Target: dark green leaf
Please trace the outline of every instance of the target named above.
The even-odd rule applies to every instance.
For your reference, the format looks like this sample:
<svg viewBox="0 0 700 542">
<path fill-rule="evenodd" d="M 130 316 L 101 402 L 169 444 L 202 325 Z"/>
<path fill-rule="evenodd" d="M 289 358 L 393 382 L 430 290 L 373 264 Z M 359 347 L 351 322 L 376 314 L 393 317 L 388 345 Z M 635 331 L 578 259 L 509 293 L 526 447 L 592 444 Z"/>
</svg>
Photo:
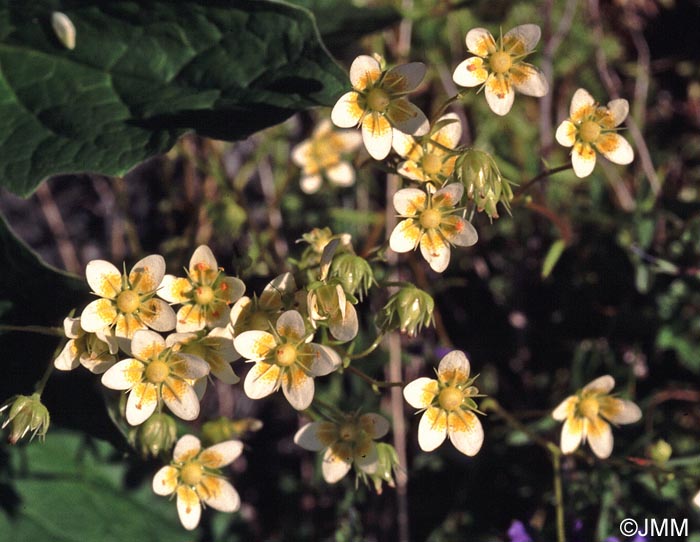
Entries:
<svg viewBox="0 0 700 542">
<path fill-rule="evenodd" d="M 29 195 L 45 176 L 89 170 L 118 176 L 149 156 L 168 150 L 182 133 L 191 130 L 218 139 L 238 139 L 282 121 L 296 111 L 318 105 L 332 105 L 348 84 L 346 74 L 334 63 L 319 40 L 315 25 L 308 11 L 282 3 L 264 1 L 186 0 L 176 2 L 153 0 L 102 2 L 85 0 L 68 2 L 46 0 L 23 3 L 0 0 L 0 113 L 3 119 L 0 135 L 0 184 L 21 195 Z M 76 27 L 76 48 L 66 49 L 50 25 L 51 13 L 60 8 Z"/>
</svg>

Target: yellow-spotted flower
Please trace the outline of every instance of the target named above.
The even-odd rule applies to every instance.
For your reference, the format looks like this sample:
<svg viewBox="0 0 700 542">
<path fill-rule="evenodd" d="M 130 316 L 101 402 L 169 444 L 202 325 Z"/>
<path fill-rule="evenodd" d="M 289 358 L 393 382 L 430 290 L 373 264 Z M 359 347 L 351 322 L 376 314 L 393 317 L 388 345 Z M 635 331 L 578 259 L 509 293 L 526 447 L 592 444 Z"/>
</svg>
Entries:
<svg viewBox="0 0 700 542">
<path fill-rule="evenodd" d="M 101 374 L 117 362 L 118 345 L 116 337 L 109 329 L 98 330 L 94 333 L 87 333 L 80 327 L 80 318 L 66 317 L 64 321 L 64 333 L 69 340 L 59 355 L 54 361 L 54 365 L 58 370 L 67 371 L 74 369 L 80 364 L 95 374 Z"/>
<path fill-rule="evenodd" d="M 342 128 L 350 128 L 361 124 L 363 141 L 370 155 L 377 160 L 383 160 L 391 150 L 393 134 L 392 127 L 404 133 L 419 136 L 426 134 L 429 128 L 428 120 L 423 112 L 404 97 L 416 88 L 424 78 L 426 71 L 425 64 L 417 62 L 400 65 L 388 70 L 383 67 L 383 60 L 362 54 L 354 60 L 350 69 L 350 80 L 354 89 L 342 95 L 331 111 L 331 119 L 335 125 Z"/>
<path fill-rule="evenodd" d="M 237 384 L 240 380 L 231 367 L 231 363 L 240 357 L 233 346 L 233 338 L 230 326 L 214 328 L 208 334 L 203 331 L 195 333 L 174 333 L 166 337 L 166 346 L 177 350 L 182 353 L 196 356 L 206 362 L 210 368 L 210 374 L 226 384 Z"/>
<path fill-rule="evenodd" d="M 163 332 L 175 329 L 176 319 L 174 311 L 165 301 L 154 297 L 163 279 L 165 271 L 165 261 L 161 255 L 150 255 L 137 262 L 128 274 L 122 273 L 111 263 L 101 260 L 94 260 L 88 263 L 86 270 L 87 281 L 94 293 L 101 297 L 86 306 L 80 317 L 80 325 L 86 332 L 95 333 L 114 328 L 114 332 L 117 337 L 131 339 L 136 331 L 149 328 Z"/>
<path fill-rule="evenodd" d="M 434 271 L 441 272 L 447 268 L 450 260 L 450 245 L 465 246 L 474 245 L 478 239 L 478 234 L 470 222 L 457 215 L 459 203 L 465 188 L 459 183 L 451 183 L 432 194 L 413 188 L 399 190 L 394 194 L 393 204 L 400 217 L 404 218 L 394 229 L 390 237 L 390 248 L 396 252 L 401 253 L 413 250 L 420 245 L 421 253 Z"/>
<path fill-rule="evenodd" d="M 602 459 L 609 457 L 613 448 L 613 438 L 610 423 L 622 425 L 637 422 L 641 417 L 641 411 L 637 405 L 630 401 L 617 398 L 609 395 L 615 384 L 613 377 L 609 375 L 605 375 L 594 380 L 580 390 L 574 395 L 567 398 L 553 411 L 552 416 L 556 421 L 564 421 L 561 437 L 561 451 L 566 454 L 574 452 L 582 442 L 588 442 L 595 455 Z"/>
<path fill-rule="evenodd" d="M 441 117 L 435 125 L 438 129 L 429 135 L 417 140 L 411 136 L 399 132 L 395 132 L 392 145 L 394 149 L 404 160 L 396 167 L 399 174 L 409 179 L 420 182 L 431 182 L 438 186 L 442 186 L 453 173 L 457 156 L 449 151 L 459 144 L 462 134 L 462 128 L 459 116 L 453 113 L 449 113 Z"/>
<path fill-rule="evenodd" d="M 321 187 L 323 179 L 327 178 L 332 184 L 343 187 L 352 186 L 355 181 L 355 170 L 343 156 L 358 149 L 362 142 L 362 136 L 355 131 L 334 129 L 330 120 L 324 118 L 313 132 L 310 138 L 293 148 L 291 157 L 295 164 L 302 168 L 302 176 L 300 180 L 300 185 L 303 192 L 310 194 L 317 192 Z"/>
<path fill-rule="evenodd" d="M 158 334 L 148 330 L 140 330 L 134 334 L 131 344 L 132 357 L 120 361 L 105 372 L 102 377 L 102 384 L 111 389 L 128 391 L 129 395 L 126 405 L 126 421 L 132 425 L 139 425 L 149 418 L 163 402 L 178 417 L 184 420 L 194 420 L 199 415 L 200 407 L 198 397 L 190 382 L 206 376 L 209 372 L 209 365 L 197 356 L 180 352 L 176 349 L 167 347 L 165 339 Z"/>
<path fill-rule="evenodd" d="M 591 95 L 584 89 L 580 88 L 574 94 L 570 107 L 570 118 L 561 123 L 556 132 L 556 139 L 563 147 L 573 147 L 571 155 L 574 172 L 580 178 L 586 177 L 593 171 L 596 161 L 596 150 L 612 162 L 623 165 L 631 163 L 634 158 L 634 151 L 628 142 L 616 132 L 619 126 L 627 117 L 629 110 L 628 100 L 622 99 L 616 99 L 609 102 L 606 107 L 597 104 Z"/>
<path fill-rule="evenodd" d="M 255 364 L 249 371 L 244 382 L 244 390 L 247 396 L 253 399 L 259 399 L 270 395 L 281 387 L 286 398 L 293 407 L 298 410 L 306 409 L 312 402 L 315 389 L 313 377 L 329 374 L 340 366 L 341 362 L 339 355 L 330 347 L 308 342 L 310 338 L 306 331 L 304 319 L 299 312 L 292 310 L 283 313 L 278 319 L 273 333 L 257 330 L 245 331 L 234 338 L 234 347 L 246 360 Z"/>
<path fill-rule="evenodd" d="M 177 332 L 188 332 L 228 325 L 229 306 L 240 298 L 245 293 L 245 285 L 239 278 L 227 277 L 219 267 L 215 258 L 209 247 L 202 245 L 195 250 L 190 260 L 186 278 L 179 278 L 166 274 L 157 295 L 171 303 L 183 304 L 178 311 L 176 328 Z"/>
<path fill-rule="evenodd" d="M 309 423 L 299 429 L 295 435 L 294 442 L 303 448 L 312 451 L 323 451 L 322 472 L 324 479 L 329 483 L 336 483 L 346 475 L 354 464 L 359 476 L 376 474 L 379 462 L 379 458 L 374 440 L 385 436 L 389 429 L 389 422 L 383 417 L 376 414 L 369 413 L 364 415 L 352 414 L 345 415 L 340 421 L 326 421 Z"/>
<path fill-rule="evenodd" d="M 475 413 L 477 406 L 473 398 L 478 396 L 478 389 L 472 385 L 477 377 L 470 377 L 470 363 L 462 351 L 453 351 L 442 357 L 437 370 L 437 379 L 422 377 L 408 384 L 403 391 L 404 397 L 411 406 L 424 410 L 418 429 L 418 442 L 422 450 L 429 452 L 440 446 L 447 436 L 460 453 L 473 457 L 481 448 L 484 437 L 482 425 Z"/>
<path fill-rule="evenodd" d="M 152 486 L 155 493 L 162 496 L 176 495 L 178 516 L 184 528 L 188 530 L 194 530 L 200 522 L 201 510 L 204 505 L 223 512 L 233 513 L 240 508 L 240 498 L 236 490 L 222 475 L 221 469 L 236 460 L 241 454 L 243 447 L 242 441 L 234 440 L 225 441 L 202 450 L 200 439 L 192 435 L 185 435 L 178 440 L 173 451 L 173 459 L 170 465 L 162 467 L 155 475 Z"/>
<path fill-rule="evenodd" d="M 457 66 L 453 74 L 453 79 L 458 85 L 466 87 L 484 86 L 487 103 L 493 112 L 499 115 L 506 115 L 512 107 L 516 90 L 523 94 L 536 97 L 542 97 L 548 93 L 548 83 L 542 71 L 530 64 L 522 60 L 532 52 L 542 36 L 539 26 L 532 24 L 524 24 L 510 30 L 496 41 L 490 32 L 483 28 L 476 28 L 469 31 L 466 36 L 466 43 L 468 51 L 476 56 L 466 59 Z"/>
<path fill-rule="evenodd" d="M 255 330 L 268 331 L 273 329 L 278 317 L 283 311 L 287 302 L 298 291 L 292 273 L 283 273 L 268 283 L 259 297 L 254 295 L 253 298 L 246 296 L 241 297 L 233 306 L 230 312 L 230 321 L 234 337 L 246 331 Z"/>
</svg>

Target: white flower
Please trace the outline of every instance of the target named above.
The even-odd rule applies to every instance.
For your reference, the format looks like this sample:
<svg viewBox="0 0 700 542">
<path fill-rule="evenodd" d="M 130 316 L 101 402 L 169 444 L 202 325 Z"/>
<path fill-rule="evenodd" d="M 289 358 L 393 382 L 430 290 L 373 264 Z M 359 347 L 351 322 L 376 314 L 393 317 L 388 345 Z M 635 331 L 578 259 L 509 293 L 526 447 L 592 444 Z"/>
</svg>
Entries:
<svg viewBox="0 0 700 542">
<path fill-rule="evenodd" d="M 293 295 L 296 291 L 296 285 L 292 273 L 285 273 L 278 276 L 266 285 L 261 295 L 252 297 L 243 296 L 234 304 L 230 312 L 230 323 L 233 329 L 234 337 L 246 331 L 255 330 L 267 331 L 273 328 L 285 305 L 285 298 Z"/>
<path fill-rule="evenodd" d="M 166 339 L 166 346 L 176 349 L 183 353 L 194 355 L 205 361 L 210 366 L 210 374 L 226 384 L 237 384 L 240 380 L 231 367 L 231 363 L 240 357 L 233 345 L 233 338 L 230 326 L 214 328 L 207 334 L 203 331 L 196 333 L 172 333 Z"/>
<path fill-rule="evenodd" d="M 230 464 L 241 454 L 243 447 L 242 442 L 235 440 L 226 441 L 202 450 L 200 440 L 192 435 L 184 435 L 176 443 L 171 464 L 160 469 L 154 477 L 152 487 L 155 493 L 162 496 L 177 495 L 177 509 L 180 520 L 185 529 L 192 530 L 196 528 L 200 520 L 202 506 L 205 504 L 219 511 L 232 513 L 240 509 L 240 497 L 232 485 L 222 477 L 220 469 Z"/>
<path fill-rule="evenodd" d="M 490 32 L 483 28 L 476 28 L 469 31 L 466 36 L 467 50 L 476 56 L 466 59 L 457 66 L 452 79 L 459 85 L 466 87 L 484 85 L 487 103 L 493 112 L 499 115 L 506 115 L 510 110 L 514 100 L 515 90 L 529 96 L 542 97 L 548 93 L 548 84 L 541 70 L 522 60 L 533 51 L 541 36 L 539 25 L 525 24 L 512 29 L 496 41 Z"/>
<path fill-rule="evenodd" d="M 607 375 L 595 379 L 574 395 L 567 398 L 553 411 L 552 416 L 556 421 L 564 421 L 561 437 L 561 451 L 566 454 L 574 452 L 582 442 L 588 441 L 595 455 L 602 459 L 609 457 L 613 448 L 613 438 L 610 423 L 622 425 L 637 422 L 641 417 L 642 413 L 638 406 L 632 402 L 614 397 L 608 394 L 614 387 L 615 383 L 612 376 Z"/>
<path fill-rule="evenodd" d="M 611 100 L 606 107 L 598 105 L 590 94 L 584 89 L 580 88 L 574 94 L 570 108 L 570 118 L 561 123 L 556 132 L 556 139 L 564 147 L 573 147 L 572 154 L 572 163 L 575 174 L 580 178 L 586 177 L 593 171 L 596 161 L 596 150 L 601 153 L 610 161 L 619 164 L 630 164 L 634 158 L 634 152 L 631 146 L 623 137 L 616 133 L 617 128 L 627 117 L 629 109 L 628 101 L 624 99 Z"/>
<path fill-rule="evenodd" d="M 57 369 L 65 371 L 74 369 L 80 364 L 95 374 L 101 374 L 117 362 L 118 345 L 116 337 L 110 329 L 99 330 L 94 333 L 87 333 L 80 327 L 80 318 L 74 318 L 66 317 L 64 321 L 64 333 L 69 340 L 59 355 L 54 361 L 54 365 Z"/>
</svg>

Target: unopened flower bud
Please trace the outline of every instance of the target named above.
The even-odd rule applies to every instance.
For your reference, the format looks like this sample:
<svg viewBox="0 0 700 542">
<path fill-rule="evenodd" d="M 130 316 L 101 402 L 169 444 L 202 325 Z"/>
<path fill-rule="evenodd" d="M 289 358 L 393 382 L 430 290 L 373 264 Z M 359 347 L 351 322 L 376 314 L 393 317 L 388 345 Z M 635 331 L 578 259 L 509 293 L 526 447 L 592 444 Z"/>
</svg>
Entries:
<svg viewBox="0 0 700 542">
<path fill-rule="evenodd" d="M 430 325 L 433 319 L 434 300 L 428 293 L 414 286 L 410 285 L 402 288 L 390 297 L 385 305 L 379 318 L 379 327 L 385 331 L 398 329 L 412 337 L 421 331 L 422 327 Z"/>
<path fill-rule="evenodd" d="M 479 212 L 485 211 L 491 219 L 499 217 L 496 207 L 499 202 L 503 204 L 506 209 L 510 214 L 510 202 L 513 197 L 513 193 L 509 181 L 503 178 L 494 159 L 489 153 L 474 149 L 466 149 L 457 159 L 455 165 L 455 173 L 458 179 L 464 186 L 469 199 L 475 201 Z"/>
<path fill-rule="evenodd" d="M 177 428 L 175 420 L 169 415 L 162 413 L 155 413 L 137 428 L 135 433 L 136 445 L 144 458 L 149 456 L 156 457 L 162 454 L 168 453 L 175 443 L 177 439 Z"/>
<path fill-rule="evenodd" d="M 376 448 L 378 459 L 377 467 L 374 473 L 369 475 L 374 485 L 377 494 L 381 494 L 383 489 L 382 484 L 385 483 L 390 487 L 394 488 L 395 484 L 394 475 L 400 467 L 398 456 L 394 447 L 386 443 L 377 443 Z"/>
<path fill-rule="evenodd" d="M 48 410 L 41 402 L 40 396 L 37 392 L 29 396 L 18 395 L 6 401 L 0 409 L 0 414 L 9 409 L 8 419 L 2 425 L 3 429 L 9 425 L 11 428 L 8 439 L 11 444 L 15 444 L 28 433 L 32 432 L 30 440 L 37 435 L 43 440 L 50 424 L 50 416 Z"/>
<path fill-rule="evenodd" d="M 246 432 L 254 432 L 260 430 L 263 424 L 260 420 L 253 418 L 231 419 L 223 416 L 217 419 L 209 421 L 204 423 L 201 430 L 202 440 L 206 446 L 211 446 L 215 444 L 229 440 L 239 440 Z"/>
<path fill-rule="evenodd" d="M 663 439 L 659 439 L 651 445 L 649 450 L 649 454 L 652 460 L 656 463 L 662 465 L 666 463 L 670 458 L 672 454 L 672 448 L 670 444 Z"/>
<path fill-rule="evenodd" d="M 364 258 L 348 253 L 344 253 L 334 257 L 331 267 L 331 277 L 337 277 L 346 293 L 362 299 L 369 289 L 374 281 L 373 272 L 370 265 Z"/>
</svg>

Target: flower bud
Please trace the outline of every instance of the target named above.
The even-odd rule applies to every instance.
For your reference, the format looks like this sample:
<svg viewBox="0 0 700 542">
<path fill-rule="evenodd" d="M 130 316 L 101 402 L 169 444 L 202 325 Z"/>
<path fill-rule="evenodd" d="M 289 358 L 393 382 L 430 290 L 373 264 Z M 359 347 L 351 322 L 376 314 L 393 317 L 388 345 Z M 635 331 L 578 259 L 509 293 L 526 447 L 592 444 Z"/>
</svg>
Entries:
<svg viewBox="0 0 700 542">
<path fill-rule="evenodd" d="M 7 420 L 3 423 L 2 429 L 11 424 L 11 428 L 8 439 L 11 444 L 15 444 L 29 432 L 32 432 L 30 441 L 38 434 L 40 439 L 43 440 L 50 424 L 50 416 L 46 407 L 42 404 L 38 392 L 28 396 L 18 395 L 6 401 L 0 409 L 0 414 L 9 408 L 9 412 Z"/>
<path fill-rule="evenodd" d="M 201 429 L 202 440 L 205 446 L 211 446 L 229 440 L 239 440 L 245 433 L 259 431 L 263 425 L 260 420 L 253 418 L 232 419 L 222 416 L 215 420 L 208 421 L 204 423 Z"/>
<path fill-rule="evenodd" d="M 331 277 L 337 277 L 346 293 L 356 297 L 362 299 L 374 282 L 373 272 L 370 265 L 364 258 L 348 253 L 344 253 L 334 257 L 331 267 Z"/>
<path fill-rule="evenodd" d="M 484 211 L 491 219 L 499 217 L 496 206 L 499 202 L 503 204 L 509 214 L 510 212 L 510 202 L 514 196 L 509 181 L 503 178 L 494 159 L 489 153 L 474 149 L 466 149 L 457 159 L 455 165 L 455 174 L 460 182 L 464 185 L 468 199 L 475 201 L 478 212 Z"/>
<path fill-rule="evenodd" d="M 389 298 L 380 315 L 378 324 L 380 328 L 386 332 L 396 329 L 412 337 L 421 331 L 422 327 L 430 325 L 433 319 L 434 300 L 428 293 L 412 285 L 411 285 L 403 287 Z"/>
<path fill-rule="evenodd" d="M 660 465 L 664 465 L 670 458 L 672 454 L 672 448 L 670 444 L 663 439 L 659 439 L 651 445 L 649 450 L 649 454 L 652 460 L 656 463 Z"/>
<path fill-rule="evenodd" d="M 177 440 L 177 428 L 175 420 L 169 415 L 162 413 L 155 413 L 136 429 L 135 435 L 136 445 L 144 459 L 149 456 L 155 457 L 169 452 Z"/>
<path fill-rule="evenodd" d="M 394 447 L 386 443 L 377 443 L 376 448 L 378 459 L 377 467 L 374 473 L 369 475 L 374 484 L 375 490 L 379 496 L 382 492 L 382 483 L 385 482 L 390 487 L 395 487 L 394 475 L 400 467 L 397 453 Z"/>
</svg>

